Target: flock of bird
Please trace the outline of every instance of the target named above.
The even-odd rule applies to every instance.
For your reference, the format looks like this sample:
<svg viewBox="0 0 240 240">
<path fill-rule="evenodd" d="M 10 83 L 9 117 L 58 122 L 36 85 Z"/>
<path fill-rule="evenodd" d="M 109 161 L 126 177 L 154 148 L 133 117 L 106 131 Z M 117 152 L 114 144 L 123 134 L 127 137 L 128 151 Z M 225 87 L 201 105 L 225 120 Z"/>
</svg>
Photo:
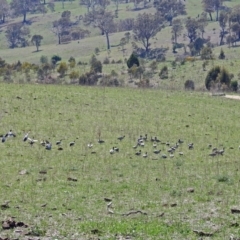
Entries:
<svg viewBox="0 0 240 240">
<path fill-rule="evenodd" d="M 163 151 L 158 148 L 159 144 L 163 144 L 167 146 L 168 149 L 166 149 L 167 154 L 162 153 L 161 156 L 163 158 L 169 158 L 167 157 L 173 158 L 176 151 L 179 156 L 183 155 L 185 154 L 181 151 L 177 151 L 178 147 L 184 143 L 183 139 L 178 139 L 175 144 L 171 144 L 168 142 L 163 142 L 156 137 L 151 137 L 149 140 L 147 134 L 143 135 L 141 135 L 137 138 L 136 143 L 133 147 L 133 149 L 141 148 L 137 150 L 135 150 L 135 155 L 138 156 L 142 156 L 143 158 L 147 158 L 148 156 L 148 152 L 143 150 L 146 143 L 147 142 L 152 142 L 153 151 L 151 152 L 155 155 L 158 155 Z M 22 137 L 23 142 L 28 142 L 32 147 L 35 143 L 39 142 L 46 150 L 52 150 L 52 143 L 48 140 L 43 140 L 39 141 L 33 137 L 31 139 L 29 136 L 30 132 L 28 132 Z M 211 144 L 210 145 L 209 143 L 208 148 L 213 150 L 209 153 L 209 156 L 213 157 L 219 155 L 223 155 L 225 151 L 225 148 L 221 149 L 213 148 Z M 16 137 L 16 135 L 11 129 L 8 133 L 0 135 L 2 144 L 6 142 L 8 138 L 15 137 Z M 62 143 L 63 138 L 55 142 L 56 145 L 58 150 L 63 150 Z M 119 152 L 119 148 L 115 146 L 108 151 L 111 155 L 116 153 Z M 194 148 L 194 143 L 190 143 L 187 145 L 189 150 L 195 149 Z M 94 146 L 92 142 L 88 142 L 87 146 L 90 150 Z M 69 147 L 73 147 L 75 145 L 75 141 L 71 141 L 73 142 L 69 142 Z M 104 145 L 105 141 L 99 138 L 97 142 Z M 125 135 L 124 135 L 117 138 L 120 142 L 125 138 Z M 94 151 L 90 152 L 93 153 L 97 153 Z M 240 145 L 239 148 L 240 150 Z"/>
</svg>

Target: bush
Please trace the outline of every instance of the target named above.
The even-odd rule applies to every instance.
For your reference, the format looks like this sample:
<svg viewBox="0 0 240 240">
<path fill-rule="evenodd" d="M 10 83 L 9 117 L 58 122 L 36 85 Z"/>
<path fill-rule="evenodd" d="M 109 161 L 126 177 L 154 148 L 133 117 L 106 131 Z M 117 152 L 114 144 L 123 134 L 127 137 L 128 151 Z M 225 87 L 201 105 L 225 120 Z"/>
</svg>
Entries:
<svg viewBox="0 0 240 240">
<path fill-rule="evenodd" d="M 103 60 L 103 64 L 109 64 L 110 62 L 109 58 L 107 57 Z"/>
<path fill-rule="evenodd" d="M 194 81 L 190 80 L 187 80 L 184 85 L 185 90 L 194 90 L 195 88 L 195 86 Z"/>
<path fill-rule="evenodd" d="M 97 60 L 95 55 L 94 54 L 90 60 L 91 70 L 91 72 L 98 73 L 102 73 L 102 65 L 101 61 Z"/>
<path fill-rule="evenodd" d="M 232 91 L 233 91 L 237 92 L 238 90 L 238 81 L 234 80 L 235 81 L 231 81 L 231 87 Z"/>
<path fill-rule="evenodd" d="M 219 56 L 219 59 L 225 59 L 225 54 L 222 48 L 221 49 Z"/>
<path fill-rule="evenodd" d="M 115 77 L 113 77 L 109 75 L 104 75 L 106 76 L 102 77 L 102 79 L 101 79 L 99 84 L 102 86 L 107 86 L 118 87 L 120 85 L 118 79 Z"/>
<path fill-rule="evenodd" d="M 138 67 L 140 65 L 139 60 L 135 54 L 133 52 L 127 61 L 127 65 L 129 69 L 134 65 L 136 65 Z"/>
<path fill-rule="evenodd" d="M 61 62 L 57 70 L 57 71 L 60 75 L 60 77 L 63 77 L 67 71 L 68 70 L 68 66 L 67 66 L 66 62 Z"/>
<path fill-rule="evenodd" d="M 53 55 L 55 56 L 52 56 L 51 60 L 52 64 L 55 64 L 53 65 L 57 64 L 57 62 L 61 61 L 61 57 L 57 55 Z"/>
<path fill-rule="evenodd" d="M 43 55 L 40 57 L 40 60 L 41 64 L 45 64 L 48 63 L 48 57 Z"/>
<path fill-rule="evenodd" d="M 221 68 L 220 66 L 216 66 L 209 70 L 209 71 L 206 77 L 205 81 L 205 85 L 208 90 L 210 90 L 214 85 L 219 84 L 219 88 L 222 85 L 226 85 L 224 86 L 229 87 L 231 80 L 231 76 L 227 70 L 223 67 Z"/>
<path fill-rule="evenodd" d="M 90 71 L 91 72 L 88 72 L 80 76 L 79 80 L 79 84 L 82 85 L 93 85 L 97 84 L 98 79 L 98 75 L 94 72 Z"/>
<path fill-rule="evenodd" d="M 167 79 L 168 77 L 168 67 L 166 66 L 164 66 L 161 70 L 159 74 L 159 77 L 162 79 Z"/>
<path fill-rule="evenodd" d="M 118 64 L 122 64 L 123 60 L 122 62 L 122 59 L 120 59 L 115 62 Z"/>
<path fill-rule="evenodd" d="M 98 55 L 100 51 L 100 50 L 97 46 L 94 51 L 96 55 Z"/>
</svg>

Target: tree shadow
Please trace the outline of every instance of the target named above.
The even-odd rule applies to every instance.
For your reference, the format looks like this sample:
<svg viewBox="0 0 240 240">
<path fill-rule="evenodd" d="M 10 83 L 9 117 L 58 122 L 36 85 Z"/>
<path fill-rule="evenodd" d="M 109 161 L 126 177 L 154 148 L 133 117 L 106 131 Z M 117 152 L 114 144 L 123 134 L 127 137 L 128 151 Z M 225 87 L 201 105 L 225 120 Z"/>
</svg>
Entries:
<svg viewBox="0 0 240 240">
<path fill-rule="evenodd" d="M 42 51 L 44 50 L 37 50 L 39 51 L 36 50 L 31 52 L 33 53 L 37 53 Z"/>
</svg>

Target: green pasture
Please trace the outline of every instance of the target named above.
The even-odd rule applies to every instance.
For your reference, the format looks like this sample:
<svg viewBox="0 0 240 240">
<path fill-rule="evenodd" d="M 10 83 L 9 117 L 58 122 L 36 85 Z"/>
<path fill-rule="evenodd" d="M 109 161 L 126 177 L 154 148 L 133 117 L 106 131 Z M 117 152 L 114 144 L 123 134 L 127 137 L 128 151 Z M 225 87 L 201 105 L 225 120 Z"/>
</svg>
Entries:
<svg viewBox="0 0 240 240">
<path fill-rule="evenodd" d="M 117 88 L 41 85 L 1 84 L 0 102 L 1 134 L 6 134 L 11 128 L 17 137 L 8 137 L 5 143 L 0 144 L 1 157 L 0 164 L 1 169 L 0 184 L 0 204 L 4 206 L 9 201 L 8 208 L 3 207 L 0 214 L 2 222 L 11 217 L 28 225 L 27 229 L 20 228 L 1 231 L 0 237 L 28 239 L 23 233 L 29 232 L 30 236 L 39 236 L 40 239 L 199 239 L 201 232 L 212 235 L 212 239 L 229 239 L 231 235 L 238 237 L 240 233 L 238 228 L 239 216 L 231 213 L 231 207 L 239 208 L 239 143 L 240 117 L 239 102 L 221 97 L 211 97 L 208 93 Z M 149 134 L 144 147 L 133 148 L 139 135 Z M 162 141 L 156 147 L 162 151 L 158 155 L 153 153 L 153 143 L 149 139 L 155 136 Z M 28 131 L 30 137 L 38 140 L 33 146 L 21 140 Z M 214 147 L 225 150 L 224 154 L 213 157 L 209 156 Z M 52 142 L 52 150 L 49 151 L 39 144 L 42 139 Z M 170 157 L 168 149 L 176 144 L 179 139 L 184 140 Z M 104 197 L 112 200 L 111 214 L 108 210 Z M 54 143 L 62 138 L 62 152 Z M 115 146 L 120 150 L 112 155 L 108 152 Z M 188 150 L 188 143 L 194 143 L 194 149 Z M 89 149 L 86 144 L 93 142 L 93 148 Z M 139 157 L 134 154 L 139 150 L 143 151 Z M 121 141 L 116 139 L 124 134 L 125 138 Z M 106 142 L 102 144 L 97 143 L 99 138 Z M 68 144 L 75 140 L 75 144 L 72 148 Z M 141 157 L 145 152 L 149 153 L 147 158 Z M 167 158 L 161 158 L 165 153 Z"/>
</svg>

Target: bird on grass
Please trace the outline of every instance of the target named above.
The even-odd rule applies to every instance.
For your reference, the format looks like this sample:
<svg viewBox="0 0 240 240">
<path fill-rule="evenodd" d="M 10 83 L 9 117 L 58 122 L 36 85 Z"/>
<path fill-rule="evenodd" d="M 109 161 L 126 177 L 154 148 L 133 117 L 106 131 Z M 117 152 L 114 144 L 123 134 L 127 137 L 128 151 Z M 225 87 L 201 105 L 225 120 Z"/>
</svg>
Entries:
<svg viewBox="0 0 240 240">
<path fill-rule="evenodd" d="M 46 151 L 47 150 L 51 150 L 52 148 L 52 144 L 51 143 L 47 143 L 45 146 Z"/>
<path fill-rule="evenodd" d="M 125 135 L 118 137 L 117 139 L 121 141 L 125 138 Z"/>
<path fill-rule="evenodd" d="M 139 150 L 139 151 L 134 154 L 138 156 L 141 155 L 141 150 Z"/>
<path fill-rule="evenodd" d="M 114 152 L 114 147 L 111 149 L 110 149 L 109 153 L 112 154 L 114 154 L 115 150 Z"/>
<path fill-rule="evenodd" d="M 71 147 L 75 145 L 75 141 L 71 142 L 69 144 L 70 148 Z"/>
<path fill-rule="evenodd" d="M 163 153 L 162 158 L 166 159 L 167 157 L 168 156 L 164 154 Z"/>
<path fill-rule="evenodd" d="M 29 143 L 32 147 L 34 143 L 39 141 L 35 139 L 34 140 L 34 136 L 32 139 L 28 137 L 28 139 Z"/>
<path fill-rule="evenodd" d="M 11 130 L 6 134 L 8 138 L 9 137 L 16 137 L 16 134 L 11 131 L 13 130 Z"/>
<path fill-rule="evenodd" d="M 2 139 L 3 140 L 1 140 L 3 144 L 6 140 L 7 136 L 7 134 L 5 135 L 1 135 Z"/>
<path fill-rule="evenodd" d="M 115 147 L 113 147 L 113 148 L 115 152 L 119 152 L 119 148 Z"/>
<path fill-rule="evenodd" d="M 63 139 L 61 139 L 55 143 L 57 144 L 55 145 L 61 145 L 61 143 Z"/>
<path fill-rule="evenodd" d="M 147 158 L 148 157 L 148 153 L 146 151 L 144 155 L 143 153 L 143 158 Z"/>
<path fill-rule="evenodd" d="M 154 150 L 154 152 L 152 153 L 158 154 L 162 151 L 160 150 Z"/>
<path fill-rule="evenodd" d="M 189 143 L 188 146 L 189 150 L 192 150 L 194 148 L 194 144 L 193 143 Z"/>
<path fill-rule="evenodd" d="M 106 141 L 99 139 L 98 138 L 98 143 L 102 144 L 103 143 Z"/>
<path fill-rule="evenodd" d="M 28 140 L 29 132 L 25 134 L 23 138 L 23 140 L 24 142 Z"/>
<path fill-rule="evenodd" d="M 90 143 L 89 142 L 87 146 L 89 147 L 87 148 L 92 148 L 93 146 L 92 142 L 91 142 Z"/>
</svg>

